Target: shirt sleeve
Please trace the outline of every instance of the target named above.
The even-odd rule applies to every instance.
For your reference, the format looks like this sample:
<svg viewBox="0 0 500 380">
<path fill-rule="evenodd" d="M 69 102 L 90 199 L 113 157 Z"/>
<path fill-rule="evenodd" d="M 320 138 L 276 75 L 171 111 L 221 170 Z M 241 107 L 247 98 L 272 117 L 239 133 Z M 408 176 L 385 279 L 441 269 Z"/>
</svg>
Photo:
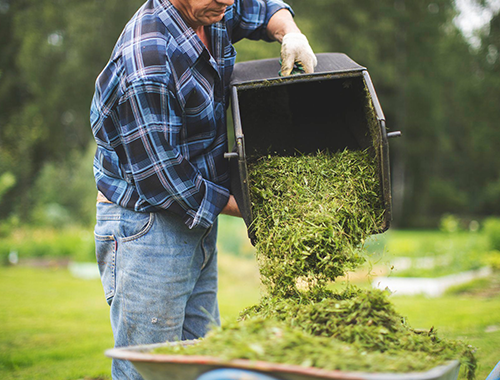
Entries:
<svg viewBox="0 0 500 380">
<path fill-rule="evenodd" d="M 271 38 L 267 34 L 267 26 L 269 21 L 276 12 L 282 9 L 288 9 L 294 15 L 293 11 L 289 5 L 280 0 L 236 0 L 233 6 L 233 11 L 230 26 L 232 30 L 232 42 L 235 43 L 244 38 L 255 40 L 263 40 L 271 42 Z"/>
<path fill-rule="evenodd" d="M 121 161 L 126 162 L 126 171 L 130 173 L 134 185 L 141 198 L 153 206 L 163 209 L 168 209 L 181 215 L 189 228 L 211 226 L 230 198 L 228 190 L 202 177 L 201 173 L 181 153 L 175 146 L 182 132 L 182 118 L 175 98 L 164 83 L 142 80 L 130 84 L 119 105 L 120 137 L 116 142 L 115 149 Z"/>
</svg>

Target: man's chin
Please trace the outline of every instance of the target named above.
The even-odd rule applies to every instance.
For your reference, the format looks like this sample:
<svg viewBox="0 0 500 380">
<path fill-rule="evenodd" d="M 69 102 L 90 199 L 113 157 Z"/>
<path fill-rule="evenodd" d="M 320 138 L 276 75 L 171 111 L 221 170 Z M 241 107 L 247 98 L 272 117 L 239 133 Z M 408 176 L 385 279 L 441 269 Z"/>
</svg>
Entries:
<svg viewBox="0 0 500 380">
<path fill-rule="evenodd" d="M 225 12 L 224 12 L 220 14 L 214 14 L 213 16 L 207 17 L 207 25 L 211 25 L 215 23 L 219 22 L 224 18 Z"/>
</svg>

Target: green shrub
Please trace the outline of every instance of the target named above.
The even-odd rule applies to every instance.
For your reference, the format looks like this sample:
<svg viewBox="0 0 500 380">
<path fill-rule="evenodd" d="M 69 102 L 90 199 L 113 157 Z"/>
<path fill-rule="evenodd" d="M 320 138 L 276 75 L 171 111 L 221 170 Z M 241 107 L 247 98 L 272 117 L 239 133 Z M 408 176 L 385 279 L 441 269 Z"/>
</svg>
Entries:
<svg viewBox="0 0 500 380">
<path fill-rule="evenodd" d="M 10 253 L 16 253 L 20 260 L 28 258 L 66 258 L 78 261 L 91 261 L 95 260 L 95 252 L 93 236 L 91 231 L 77 228 L 58 230 L 51 228 L 42 228 L 36 229 L 27 227 L 14 230 L 8 237 L 0 238 L 0 257 L 4 263 L 6 262 Z"/>
<path fill-rule="evenodd" d="M 467 207 L 469 198 L 467 192 L 457 188 L 457 186 L 452 182 L 445 178 L 432 177 L 433 178 L 429 185 L 430 206 L 434 213 L 438 214 L 445 212 L 460 212 Z"/>
<path fill-rule="evenodd" d="M 485 220 L 483 224 L 483 230 L 489 242 L 491 250 L 500 250 L 500 218 L 496 217 L 490 217 Z"/>
<path fill-rule="evenodd" d="M 3 196 L 11 187 L 15 185 L 16 181 L 15 177 L 12 173 L 8 172 L 7 172 L 0 175 L 0 200 L 1 202 Z"/>
<path fill-rule="evenodd" d="M 456 232 L 460 230 L 460 220 L 457 216 L 450 214 L 447 214 L 443 215 L 440 221 L 440 230 L 444 232 L 451 233 L 452 233 Z"/>
<path fill-rule="evenodd" d="M 492 269 L 496 271 L 500 271 L 500 251 L 496 250 L 493 250 L 488 253 L 485 257 L 485 261 Z"/>
<path fill-rule="evenodd" d="M 491 250 L 487 237 L 483 232 L 476 232 L 475 228 L 462 228 L 455 232 L 445 232 L 446 228 L 432 231 L 410 230 L 391 230 L 376 238 L 382 242 L 376 244 L 372 238 L 367 246 L 368 250 L 374 253 L 373 260 L 379 259 L 388 265 L 396 264 L 396 270 L 391 272 L 391 276 L 430 277 L 437 277 L 480 268 L 486 265 L 491 265 L 487 258 Z M 398 257 L 406 260 L 403 264 L 397 261 Z M 449 221 L 454 221 L 450 217 Z"/>
<path fill-rule="evenodd" d="M 33 205 L 32 216 L 32 221 L 39 226 L 48 226 L 56 228 L 62 228 L 69 225 L 92 226 L 95 220 L 95 205 L 97 192 L 92 170 L 92 165 L 95 148 L 91 143 L 86 152 L 73 152 L 66 161 L 46 163 L 39 174 L 32 190 Z"/>
<path fill-rule="evenodd" d="M 476 292 L 480 292 L 487 289 L 491 286 L 491 277 L 485 278 L 478 278 L 473 280 L 466 283 L 461 284 L 452 286 L 446 290 L 445 294 L 450 295 L 457 295 L 472 294 Z"/>
</svg>

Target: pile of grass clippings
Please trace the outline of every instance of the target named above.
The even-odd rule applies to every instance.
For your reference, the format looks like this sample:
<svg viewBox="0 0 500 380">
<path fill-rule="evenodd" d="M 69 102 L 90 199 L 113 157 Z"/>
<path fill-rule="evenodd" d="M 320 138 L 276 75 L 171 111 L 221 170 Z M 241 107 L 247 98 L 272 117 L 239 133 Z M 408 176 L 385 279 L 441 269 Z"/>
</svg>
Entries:
<svg viewBox="0 0 500 380">
<path fill-rule="evenodd" d="M 315 349 L 310 354 L 313 362 L 321 362 L 322 358 L 315 358 L 315 354 L 326 355 L 332 362 L 328 368 L 337 369 L 403 372 L 428 370 L 447 361 L 460 359 L 466 370 L 467 378 L 472 378 L 476 365 L 472 348 L 464 343 L 441 339 L 433 329 L 426 331 L 414 330 L 407 324 L 406 320 L 395 311 L 388 297 L 388 292 L 375 289 L 371 290 L 361 290 L 351 285 L 340 292 L 325 291 L 312 293 L 308 292 L 299 297 L 291 298 L 282 298 L 264 297 L 259 304 L 244 311 L 240 316 L 243 322 L 261 319 L 281 323 L 292 329 L 297 329 L 315 338 L 319 338 L 317 345 L 326 338 L 351 345 L 351 349 L 368 361 L 361 361 L 361 368 L 356 361 L 351 361 L 349 356 L 332 357 L 325 351 L 318 354 Z M 377 363 L 372 362 L 372 357 L 377 358 Z M 367 367 L 368 363 L 373 363 L 373 367 Z"/>
<path fill-rule="evenodd" d="M 337 338 L 311 334 L 302 326 L 292 326 L 290 323 L 272 318 L 253 317 L 243 321 L 230 323 L 221 328 L 214 329 L 197 345 L 184 346 L 180 345 L 174 346 L 163 352 L 168 354 L 214 356 L 224 361 L 240 359 L 281 363 L 334 370 L 376 372 L 399 372 L 399 373 L 428 370 L 460 356 L 469 354 L 467 347 L 440 341 L 432 331 L 413 334 L 412 341 L 417 343 L 420 349 L 393 346 L 389 349 L 377 350 L 365 349 L 361 334 L 354 342 L 346 342 Z M 466 356 L 473 361 L 473 357 Z"/>
<path fill-rule="evenodd" d="M 434 331 L 415 331 L 396 313 L 385 292 L 378 290 L 361 290 L 349 285 L 341 293 L 328 290 L 328 283 L 361 265 L 364 260 L 362 248 L 366 237 L 377 231 L 384 217 L 384 210 L 380 202 L 378 177 L 374 162 L 366 152 L 345 151 L 336 154 L 320 153 L 310 156 L 262 158 L 253 164 L 249 171 L 257 253 L 262 282 L 267 290 L 260 303 L 242 312 L 240 321 L 213 330 L 198 344 L 190 346 L 175 346 L 161 349 L 161 353 L 217 356 L 223 360 L 244 359 L 309 366 L 334 370 L 377 372 L 401 372 L 424 371 L 458 358 L 465 369 L 468 380 L 473 378 L 476 364 L 472 348 L 464 343 L 440 339 Z"/>
</svg>

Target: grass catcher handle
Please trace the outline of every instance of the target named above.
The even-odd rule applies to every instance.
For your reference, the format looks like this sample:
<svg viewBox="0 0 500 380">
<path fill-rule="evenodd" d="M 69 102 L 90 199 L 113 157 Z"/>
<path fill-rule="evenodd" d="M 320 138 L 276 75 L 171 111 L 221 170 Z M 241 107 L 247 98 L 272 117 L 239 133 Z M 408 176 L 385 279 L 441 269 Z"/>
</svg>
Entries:
<svg viewBox="0 0 500 380">
<path fill-rule="evenodd" d="M 402 136 L 402 132 L 400 131 L 393 131 L 395 132 L 391 132 L 387 133 L 387 137 L 389 138 L 393 138 L 400 137 Z"/>
<path fill-rule="evenodd" d="M 229 159 L 236 158 L 240 157 L 239 156 L 237 152 L 227 152 L 229 153 L 224 153 L 224 158 Z"/>
</svg>

